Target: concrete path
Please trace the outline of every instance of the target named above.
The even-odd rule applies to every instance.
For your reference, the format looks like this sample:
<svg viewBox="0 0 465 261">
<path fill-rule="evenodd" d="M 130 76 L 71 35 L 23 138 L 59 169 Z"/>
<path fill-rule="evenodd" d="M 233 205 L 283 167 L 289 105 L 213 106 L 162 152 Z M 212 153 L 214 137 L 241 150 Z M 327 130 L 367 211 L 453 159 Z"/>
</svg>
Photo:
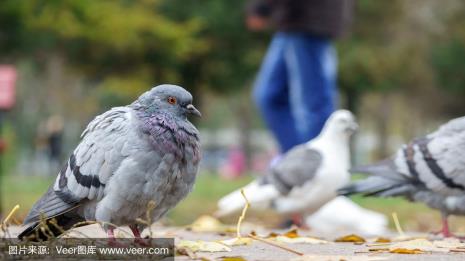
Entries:
<svg viewBox="0 0 465 261">
<path fill-rule="evenodd" d="M 372 253 L 368 252 L 369 247 L 364 244 L 358 245 L 351 243 L 335 243 L 319 245 L 305 244 L 282 244 L 289 248 L 305 254 L 305 259 L 291 252 L 255 240 L 252 244 L 244 246 L 233 246 L 231 252 L 220 252 L 212 253 L 198 252 L 194 255 L 199 259 L 204 258 L 207 260 L 220 260 L 224 257 L 235 257 L 239 256 L 248 261 L 257 260 L 290 260 L 294 259 L 303 260 L 429 260 L 433 261 L 446 260 L 465 260 L 465 253 L 430 253 L 410 255 L 404 254 Z M 174 237 L 178 243 L 181 240 L 203 240 L 210 241 L 226 239 L 234 237 L 234 234 L 211 232 L 213 233 L 187 231 L 185 228 L 173 227 L 162 227 L 157 224 L 151 227 L 153 237 Z M 72 236 L 79 237 L 85 236 L 95 238 L 106 237 L 105 232 L 97 225 L 90 225 L 77 229 L 71 233 Z M 115 234 L 119 237 L 130 237 L 131 235 L 128 228 L 122 228 Z M 8 231 L 11 236 L 16 236 L 22 228 L 15 226 L 10 226 Z M 177 256 L 175 260 L 192 260 L 187 256 Z M 328 235 L 324 239 L 332 241 L 336 235 Z M 264 229 L 259 229 L 259 234 L 270 232 Z M 303 235 L 311 235 L 311 232 L 299 231 Z M 149 230 L 145 230 L 143 235 L 149 234 Z M 247 229 L 244 233 L 248 233 Z M 1 237 L 5 236 L 0 234 Z"/>
</svg>

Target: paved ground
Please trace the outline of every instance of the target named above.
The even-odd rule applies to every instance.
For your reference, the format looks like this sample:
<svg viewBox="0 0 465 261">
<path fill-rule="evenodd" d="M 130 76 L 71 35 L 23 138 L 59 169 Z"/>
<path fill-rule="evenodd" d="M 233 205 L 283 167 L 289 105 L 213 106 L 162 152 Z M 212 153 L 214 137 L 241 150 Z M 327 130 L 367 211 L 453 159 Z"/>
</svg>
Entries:
<svg viewBox="0 0 465 261">
<path fill-rule="evenodd" d="M 465 260 L 465 253 L 431 253 L 411 255 L 401 254 L 368 253 L 369 248 L 364 244 L 360 245 L 356 245 L 352 243 L 332 243 L 330 244 L 317 245 L 307 244 L 283 244 L 287 247 L 303 253 L 310 256 L 307 260 L 375 260 L 380 257 L 384 260 L 429 260 L 433 261 L 444 260 Z M 198 259 L 204 258 L 208 260 L 219 260 L 223 257 L 239 256 L 246 260 L 289 260 L 300 257 L 290 252 L 255 240 L 251 245 L 241 246 L 234 246 L 232 252 L 200 253 L 195 254 Z M 195 232 L 189 231 L 183 228 L 152 226 L 152 232 L 154 237 L 175 237 L 177 241 L 182 240 L 208 240 L 208 241 L 232 238 L 235 234 Z M 83 236 L 83 234 L 89 237 L 105 237 L 104 231 L 97 225 L 92 225 L 80 228 L 73 234 L 76 236 Z M 9 228 L 9 233 L 13 236 L 17 235 L 21 228 L 13 226 Z M 192 260 L 187 256 L 178 256 L 175 260 Z M 120 231 L 116 236 L 123 237 L 127 237 L 128 233 Z M 328 235 L 325 239 L 330 240 L 334 240 L 334 235 Z M 259 234 L 268 232 L 262 228 Z M 303 235 L 310 233 L 308 232 L 298 232 Z M 248 229 L 244 229 L 246 233 Z M 148 231 L 143 232 L 148 234 Z"/>
</svg>

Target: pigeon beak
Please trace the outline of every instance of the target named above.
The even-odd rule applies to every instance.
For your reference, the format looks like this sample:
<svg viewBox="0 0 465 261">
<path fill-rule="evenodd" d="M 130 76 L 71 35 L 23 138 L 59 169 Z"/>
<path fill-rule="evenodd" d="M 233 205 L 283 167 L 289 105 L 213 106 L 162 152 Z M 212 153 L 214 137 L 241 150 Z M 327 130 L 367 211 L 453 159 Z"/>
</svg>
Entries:
<svg viewBox="0 0 465 261">
<path fill-rule="evenodd" d="M 199 110 L 198 110 L 193 106 L 195 105 L 190 104 L 186 106 L 187 112 L 190 114 L 200 117 L 202 116 Z"/>
<path fill-rule="evenodd" d="M 347 128 L 348 131 L 352 133 L 356 132 L 358 130 L 359 126 L 357 123 L 354 122 L 350 124 Z"/>
</svg>

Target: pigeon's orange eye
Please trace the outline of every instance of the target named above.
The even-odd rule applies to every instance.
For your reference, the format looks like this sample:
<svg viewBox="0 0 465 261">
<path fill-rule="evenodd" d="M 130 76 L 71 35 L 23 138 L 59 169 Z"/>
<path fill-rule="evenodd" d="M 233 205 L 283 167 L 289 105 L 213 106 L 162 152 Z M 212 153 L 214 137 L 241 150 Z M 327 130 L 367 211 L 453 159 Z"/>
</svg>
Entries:
<svg viewBox="0 0 465 261">
<path fill-rule="evenodd" d="M 167 100 L 168 102 L 169 103 L 173 105 L 176 104 L 176 98 L 170 96 L 170 98 L 169 96 Z"/>
</svg>

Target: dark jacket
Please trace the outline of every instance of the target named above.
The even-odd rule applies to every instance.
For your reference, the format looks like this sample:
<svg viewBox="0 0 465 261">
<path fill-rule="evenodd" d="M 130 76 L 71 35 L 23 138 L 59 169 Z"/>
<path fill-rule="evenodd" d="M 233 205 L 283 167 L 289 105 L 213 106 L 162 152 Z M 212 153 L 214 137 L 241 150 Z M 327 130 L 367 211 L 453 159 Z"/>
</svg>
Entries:
<svg viewBox="0 0 465 261">
<path fill-rule="evenodd" d="M 280 31 L 293 31 L 306 32 L 320 36 L 334 38 L 341 36 L 347 31 L 352 21 L 354 0 L 252 0 L 248 7 L 248 13 L 255 15 L 260 16 L 269 20 L 274 29 Z"/>
</svg>

